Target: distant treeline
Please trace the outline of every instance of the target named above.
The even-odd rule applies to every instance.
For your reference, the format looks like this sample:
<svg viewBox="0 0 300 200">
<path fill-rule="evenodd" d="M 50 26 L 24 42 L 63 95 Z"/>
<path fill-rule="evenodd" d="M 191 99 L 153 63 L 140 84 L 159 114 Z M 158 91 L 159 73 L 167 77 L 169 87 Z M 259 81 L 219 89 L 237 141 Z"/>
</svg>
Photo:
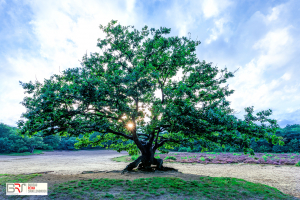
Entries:
<svg viewBox="0 0 300 200">
<path fill-rule="evenodd" d="M 300 127 L 299 123 L 294 125 L 287 125 L 285 128 L 277 130 L 275 135 L 283 137 L 284 145 L 284 146 L 275 145 L 268 143 L 266 139 L 255 141 L 255 138 L 251 139 L 251 143 L 250 147 L 255 151 L 253 152 L 262 153 L 266 152 L 271 153 L 285 153 L 300 152 Z M 240 147 L 233 147 L 229 145 L 225 145 L 225 148 L 219 148 L 213 145 L 212 144 L 209 150 L 209 151 L 214 152 L 243 152 L 242 148 Z M 179 146 L 181 147 L 177 147 L 172 151 L 187 152 L 199 152 L 203 149 L 199 146 L 197 148 L 196 144 L 193 150 L 189 147 Z"/>
<path fill-rule="evenodd" d="M 32 153 L 34 149 L 47 150 L 75 150 L 74 144 L 78 142 L 75 137 L 62 137 L 58 135 L 53 135 L 42 137 L 39 133 L 31 138 L 27 137 L 28 136 L 23 137 L 17 133 L 17 127 L 11 127 L 0 122 L 0 153 L 15 153 L 30 152 Z M 102 149 L 106 147 L 99 148 L 101 147 L 94 147 L 89 146 L 81 149 Z M 96 133 L 90 136 L 95 138 Z M 82 136 L 78 137 L 81 138 Z"/>
<path fill-rule="evenodd" d="M 0 153 L 15 153 L 30 152 L 32 153 L 34 149 L 47 150 L 75 150 L 74 144 L 78 142 L 75 137 L 62 137 L 58 135 L 53 135 L 42 137 L 40 133 L 30 138 L 26 136 L 24 137 L 18 135 L 16 127 L 11 127 L 0 122 Z M 278 136 L 282 136 L 285 143 L 284 146 L 273 145 L 269 143 L 265 140 L 260 140 L 256 142 L 253 138 L 251 141 L 251 148 L 256 152 L 281 153 L 300 152 L 300 127 L 299 123 L 294 125 L 288 125 L 284 128 L 277 131 L 276 134 Z M 233 147 L 225 144 L 225 148 L 218 148 L 212 145 L 211 144 L 209 151 L 220 152 L 242 152 L 242 147 Z M 195 145 L 193 149 L 184 146 L 176 147 L 170 151 L 195 152 L 199 152 L 202 150 L 201 146 Z M 108 141 L 110 142 L 104 143 L 104 147 L 94 147 L 90 146 L 80 149 L 104 149 L 108 145 L 110 145 L 113 141 Z M 95 132 L 90 136 L 90 140 L 93 140 L 99 133 Z M 81 138 L 82 134 L 78 137 Z"/>
</svg>

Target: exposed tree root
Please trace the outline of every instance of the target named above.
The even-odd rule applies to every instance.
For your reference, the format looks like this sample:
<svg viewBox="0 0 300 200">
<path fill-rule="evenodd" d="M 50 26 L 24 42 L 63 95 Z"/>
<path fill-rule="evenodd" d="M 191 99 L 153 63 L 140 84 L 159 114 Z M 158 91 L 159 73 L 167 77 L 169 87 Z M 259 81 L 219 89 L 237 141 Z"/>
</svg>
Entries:
<svg viewBox="0 0 300 200">
<path fill-rule="evenodd" d="M 125 169 L 123 170 L 122 170 L 121 174 L 124 174 L 125 172 L 129 172 L 133 170 L 134 168 L 138 167 L 137 170 L 140 171 L 150 172 L 161 171 L 175 171 L 179 172 L 176 169 L 167 167 L 163 167 L 163 161 L 162 159 L 158 159 L 154 158 L 152 163 L 149 161 L 140 161 L 142 160 L 142 156 L 140 156 L 133 162 L 127 165 Z M 156 165 L 156 167 L 152 167 L 151 164 L 154 165 Z"/>
</svg>

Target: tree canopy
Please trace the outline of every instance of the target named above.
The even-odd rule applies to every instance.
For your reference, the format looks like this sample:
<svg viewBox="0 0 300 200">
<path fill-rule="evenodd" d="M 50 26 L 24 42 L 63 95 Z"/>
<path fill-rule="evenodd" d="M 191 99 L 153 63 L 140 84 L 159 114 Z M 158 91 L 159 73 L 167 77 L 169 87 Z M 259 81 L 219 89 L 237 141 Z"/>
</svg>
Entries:
<svg viewBox="0 0 300 200">
<path fill-rule="evenodd" d="M 253 153 L 250 148 L 250 138 L 264 139 L 275 144 L 283 144 L 282 138 L 276 136 L 275 132 L 279 127 L 276 120 L 267 119 L 273 113 L 271 109 L 257 113 L 257 117 L 253 116 L 253 106 L 245 108 L 246 113 L 245 120 L 236 119 L 225 98 L 235 91 L 219 86 L 229 78 L 234 76 L 232 72 L 227 72 L 227 68 L 221 70 L 222 76 L 217 80 L 216 76 L 220 71 L 215 67 L 211 67 L 212 63 L 200 62 L 196 57 L 195 50 L 201 41 L 193 41 L 185 37 L 162 37 L 163 34 L 169 34 L 171 29 L 161 28 L 157 30 L 150 28 L 152 39 L 148 38 L 149 32 L 147 25 L 140 32 L 135 29 L 131 32 L 127 31 L 130 26 L 115 25 L 117 21 L 112 20 L 107 27 L 99 26 L 107 35 L 106 39 L 98 39 L 97 46 L 102 50 L 103 54 L 95 53 L 83 56 L 82 68 L 74 68 L 63 71 L 62 75 L 54 75 L 49 79 L 45 79 L 44 84 L 38 82 L 20 83 L 29 95 L 33 93 L 33 97 L 25 97 L 22 103 L 28 110 L 21 115 L 28 121 L 19 120 L 18 125 L 21 134 L 33 135 L 40 131 L 47 135 L 55 134 L 77 136 L 84 134 L 77 144 L 77 148 L 86 146 L 90 144 L 97 146 L 108 140 L 112 140 L 110 147 L 119 152 L 123 150 L 130 152 L 153 152 L 162 148 L 171 149 L 181 144 L 186 146 L 201 145 L 204 152 L 212 143 L 221 146 L 226 144 L 242 146 L 244 151 Z M 180 80 L 173 80 L 180 69 L 183 75 Z M 100 133 L 91 142 L 88 137 L 95 132 Z M 155 97 L 155 90 L 160 92 L 161 98 Z M 254 121 L 259 121 L 262 125 L 257 125 Z M 268 121 L 270 125 L 263 124 Z"/>
</svg>

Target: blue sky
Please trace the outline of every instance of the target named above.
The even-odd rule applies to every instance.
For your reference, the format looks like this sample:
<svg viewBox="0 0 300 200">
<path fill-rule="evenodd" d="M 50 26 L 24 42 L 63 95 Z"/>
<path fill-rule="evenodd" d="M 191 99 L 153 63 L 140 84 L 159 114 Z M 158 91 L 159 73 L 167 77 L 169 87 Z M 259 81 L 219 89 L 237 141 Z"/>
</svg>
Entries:
<svg viewBox="0 0 300 200">
<path fill-rule="evenodd" d="M 150 28 L 158 29 L 162 27 L 171 28 L 171 33 L 163 37 L 182 36 L 189 37 L 189 31 L 192 40 L 200 40 L 201 44 L 196 49 L 197 56 L 200 61 L 213 62 L 212 66 L 218 66 L 219 70 L 226 68 L 232 72 L 239 69 L 223 86 L 229 85 L 235 92 L 227 98 L 231 103 L 230 107 L 237 111 L 236 117 L 243 120 L 245 113 L 244 108 L 254 105 L 254 113 L 269 109 L 273 111 L 270 119 L 276 119 L 282 129 L 288 124 L 300 124 L 300 17 L 300 1 L 294 0 L 277 1 L 253 0 L 244 1 L 214 0 L 195 0 L 187 1 L 181 0 L 137 1 L 133 0 L 107 1 L 94 0 L 84 1 L 74 0 L 54 1 L 22 0 L 0 0 L 0 122 L 14 126 L 26 109 L 20 103 L 26 95 L 19 82 L 38 81 L 42 82 L 54 74 L 59 74 L 59 66 L 61 71 L 70 68 L 81 67 L 80 62 L 85 53 L 101 53 L 100 49 L 96 46 L 98 38 L 104 39 L 106 35 L 98 28 L 101 23 L 104 27 L 113 19 L 123 26 L 133 25 L 139 32 L 146 25 Z"/>
</svg>

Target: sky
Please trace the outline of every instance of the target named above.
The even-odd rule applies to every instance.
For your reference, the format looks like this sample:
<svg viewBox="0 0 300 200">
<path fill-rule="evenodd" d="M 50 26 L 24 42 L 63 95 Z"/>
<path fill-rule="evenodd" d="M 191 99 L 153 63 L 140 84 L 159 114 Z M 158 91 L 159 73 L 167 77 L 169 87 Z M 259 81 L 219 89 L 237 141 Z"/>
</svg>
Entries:
<svg viewBox="0 0 300 200">
<path fill-rule="evenodd" d="M 241 1 L 219 0 L 149 0 L 145 1 L 125 0 L 66 0 L 62 1 L 36 0 L 0 0 L 0 122 L 15 127 L 18 120 L 25 119 L 20 117 L 27 109 L 20 103 L 27 94 L 18 81 L 25 83 L 38 81 L 42 83 L 53 75 L 69 68 L 81 67 L 80 62 L 85 54 L 102 52 L 97 46 L 97 38 L 104 39 L 107 35 L 100 30 L 99 25 L 106 26 L 112 20 L 118 20 L 117 24 L 124 26 L 135 26 L 130 31 L 136 29 L 140 31 L 146 25 L 150 28 L 158 29 L 162 27 L 171 28 L 171 32 L 163 37 L 189 37 L 193 40 L 200 40 L 201 44 L 196 47 L 197 58 L 201 61 L 212 62 L 212 67 L 217 66 L 219 70 L 226 68 L 231 72 L 235 72 L 233 77 L 228 79 L 226 83 L 220 86 L 224 87 L 228 84 L 229 89 L 236 91 L 226 98 L 230 103 L 230 107 L 236 111 L 235 117 L 243 120 L 246 113 L 244 108 L 254 106 L 254 114 L 263 110 L 272 109 L 272 115 L 268 118 L 276 120 L 281 129 L 287 125 L 300 124 L 300 16 L 300 0 L 245 0 Z"/>
</svg>

